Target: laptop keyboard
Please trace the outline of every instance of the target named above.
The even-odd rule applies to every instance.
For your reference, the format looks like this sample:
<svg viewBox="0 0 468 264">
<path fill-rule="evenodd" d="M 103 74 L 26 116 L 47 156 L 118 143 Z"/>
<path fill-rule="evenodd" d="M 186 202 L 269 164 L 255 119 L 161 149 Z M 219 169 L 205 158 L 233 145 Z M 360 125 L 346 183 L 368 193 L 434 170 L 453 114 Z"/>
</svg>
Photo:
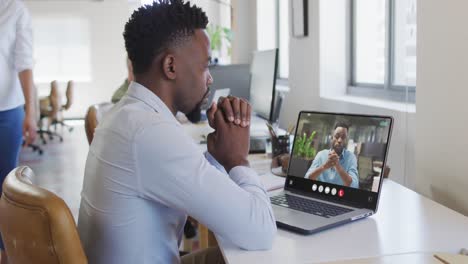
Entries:
<svg viewBox="0 0 468 264">
<path fill-rule="evenodd" d="M 272 204 L 304 212 L 327 218 L 333 217 L 353 211 L 354 210 L 342 207 L 320 202 L 291 195 L 285 194 L 275 196 L 270 198 Z"/>
</svg>

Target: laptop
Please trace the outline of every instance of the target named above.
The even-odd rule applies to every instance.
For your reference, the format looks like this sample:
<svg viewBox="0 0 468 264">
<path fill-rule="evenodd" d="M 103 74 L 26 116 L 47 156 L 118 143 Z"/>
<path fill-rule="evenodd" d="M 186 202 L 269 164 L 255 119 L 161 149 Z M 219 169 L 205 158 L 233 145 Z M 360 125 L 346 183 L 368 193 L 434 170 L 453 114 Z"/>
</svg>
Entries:
<svg viewBox="0 0 468 264">
<path fill-rule="evenodd" d="M 377 212 L 379 197 L 383 180 L 383 173 L 387 158 L 393 123 L 393 118 L 389 116 L 383 116 L 301 111 L 297 120 L 296 129 L 284 190 L 270 198 L 278 227 L 304 234 L 311 234 L 373 215 Z"/>
</svg>

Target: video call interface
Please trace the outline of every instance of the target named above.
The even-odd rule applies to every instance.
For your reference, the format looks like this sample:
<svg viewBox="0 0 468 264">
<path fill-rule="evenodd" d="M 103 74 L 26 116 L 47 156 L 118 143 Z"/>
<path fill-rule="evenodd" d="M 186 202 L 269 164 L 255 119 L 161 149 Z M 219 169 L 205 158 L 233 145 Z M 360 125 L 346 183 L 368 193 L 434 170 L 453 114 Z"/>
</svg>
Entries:
<svg viewBox="0 0 468 264">
<path fill-rule="evenodd" d="M 299 177 L 325 183 L 354 188 L 367 191 L 378 192 L 381 176 L 384 171 L 383 163 L 386 151 L 391 121 L 387 118 L 341 115 L 318 113 L 301 113 L 295 137 L 288 174 L 292 176 Z M 335 188 L 324 188 L 319 184 L 312 184 L 312 190 L 333 195 L 340 195 Z"/>
</svg>

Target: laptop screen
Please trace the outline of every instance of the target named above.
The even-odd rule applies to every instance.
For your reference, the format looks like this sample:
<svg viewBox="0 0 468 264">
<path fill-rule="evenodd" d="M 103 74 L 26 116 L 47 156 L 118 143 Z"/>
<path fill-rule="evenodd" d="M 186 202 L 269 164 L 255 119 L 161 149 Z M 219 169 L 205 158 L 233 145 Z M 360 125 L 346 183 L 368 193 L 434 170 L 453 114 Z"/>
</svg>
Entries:
<svg viewBox="0 0 468 264">
<path fill-rule="evenodd" d="M 285 188 L 299 189 L 315 195 L 324 196 L 334 199 L 357 203 L 363 207 L 372 209 L 376 208 L 382 177 L 386 171 L 385 166 L 386 158 L 392 127 L 392 117 L 312 112 L 301 112 L 298 118 L 286 184 Z"/>
</svg>

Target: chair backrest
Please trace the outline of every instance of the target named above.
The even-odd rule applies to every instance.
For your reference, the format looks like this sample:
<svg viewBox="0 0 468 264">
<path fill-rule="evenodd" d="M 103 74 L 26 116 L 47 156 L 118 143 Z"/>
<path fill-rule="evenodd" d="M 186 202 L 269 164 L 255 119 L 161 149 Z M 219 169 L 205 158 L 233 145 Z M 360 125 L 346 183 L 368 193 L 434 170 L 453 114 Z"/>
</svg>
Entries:
<svg viewBox="0 0 468 264">
<path fill-rule="evenodd" d="M 66 104 L 62 107 L 66 110 L 68 110 L 71 106 L 73 103 L 73 97 L 74 85 L 73 81 L 69 81 L 67 85 L 66 92 Z"/>
<path fill-rule="evenodd" d="M 105 113 L 110 110 L 110 109 L 114 104 L 107 102 L 104 103 L 96 104 L 89 107 L 87 113 L 85 117 L 85 129 L 88 142 L 90 145 L 92 141 L 93 140 L 95 128 L 96 128 L 99 122 L 104 114 Z"/>
<path fill-rule="evenodd" d="M 387 145 L 386 143 L 378 143 L 369 142 L 365 143 L 362 143 L 361 146 L 359 155 L 362 156 L 373 157 L 377 160 L 382 160 L 384 157 L 386 153 L 386 149 Z"/>
<path fill-rule="evenodd" d="M 358 168 L 359 178 L 362 180 L 364 180 L 371 176 L 373 176 L 373 161 L 372 157 L 360 156 L 358 156 Z"/>
<path fill-rule="evenodd" d="M 69 209 L 63 200 L 54 194 L 31 183 L 34 174 L 30 168 L 23 166 L 15 169 L 7 176 L 3 184 L 3 191 L 0 201 L 0 227 L 5 247 L 10 263 L 47 263 L 51 264 L 74 263 L 88 263 L 81 244 L 74 220 Z"/>
<path fill-rule="evenodd" d="M 51 89 L 49 97 L 50 109 L 50 111 L 48 117 L 52 119 L 53 120 L 57 120 L 58 118 L 58 113 L 60 110 L 60 106 L 61 96 L 57 85 L 55 81 L 51 83 Z"/>
</svg>

